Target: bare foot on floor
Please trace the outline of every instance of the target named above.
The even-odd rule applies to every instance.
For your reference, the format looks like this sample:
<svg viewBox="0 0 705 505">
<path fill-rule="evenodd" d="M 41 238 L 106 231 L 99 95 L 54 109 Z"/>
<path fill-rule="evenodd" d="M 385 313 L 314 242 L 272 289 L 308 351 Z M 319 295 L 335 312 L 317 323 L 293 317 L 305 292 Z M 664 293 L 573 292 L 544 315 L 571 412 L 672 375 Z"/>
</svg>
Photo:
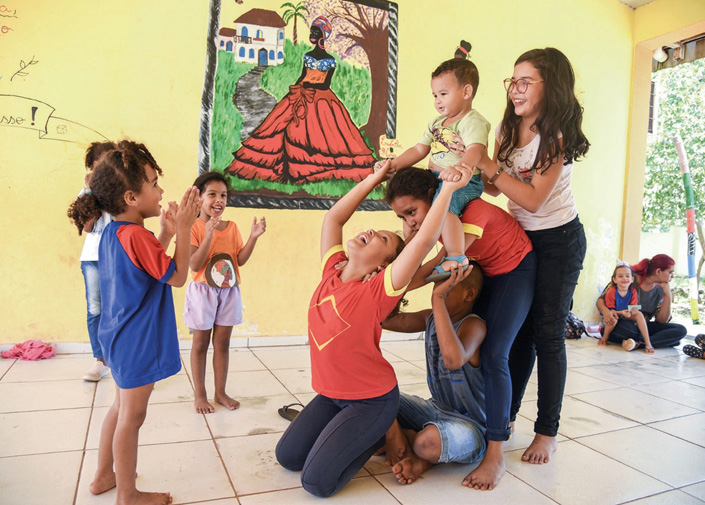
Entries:
<svg viewBox="0 0 705 505">
<path fill-rule="evenodd" d="M 103 493 L 115 487 L 116 485 L 116 477 L 114 472 L 109 472 L 111 473 L 100 475 L 96 474 L 94 478 L 89 487 L 90 493 L 94 495 L 98 495 Z"/>
<path fill-rule="evenodd" d="M 215 409 L 207 400 L 204 396 L 203 398 L 197 396 L 194 401 L 194 405 L 196 412 L 201 414 L 205 414 L 214 413 Z"/>
<path fill-rule="evenodd" d="M 404 485 L 413 483 L 416 480 L 426 471 L 433 466 L 430 462 L 420 458 L 411 451 L 409 456 L 403 459 L 393 466 L 392 470 L 400 484 Z"/>
<path fill-rule="evenodd" d="M 392 466 L 396 464 L 409 454 L 411 452 L 408 439 L 407 438 L 402 431 L 397 421 L 395 421 L 386 434 L 385 439 L 385 443 L 383 450 L 386 454 L 385 464 L 388 466 Z"/>
<path fill-rule="evenodd" d="M 228 409 L 232 411 L 237 409 L 240 407 L 240 403 L 236 400 L 230 397 L 227 394 L 224 393 L 220 394 L 215 394 L 214 401 L 222 405 Z"/>
<path fill-rule="evenodd" d="M 534 439 L 530 446 L 526 450 L 522 456 L 522 460 L 534 464 L 539 464 L 548 463 L 551 457 L 557 448 L 557 442 L 555 437 L 551 437 L 536 433 Z"/>
<path fill-rule="evenodd" d="M 502 457 L 496 458 L 487 454 L 478 467 L 467 475 L 463 481 L 462 485 L 478 490 L 491 490 L 495 488 L 502 477 L 506 472 L 506 468 Z"/>
<path fill-rule="evenodd" d="M 144 492 L 137 491 L 132 495 L 118 498 L 115 505 L 170 505 L 173 501 L 173 499 L 169 493 Z"/>
</svg>

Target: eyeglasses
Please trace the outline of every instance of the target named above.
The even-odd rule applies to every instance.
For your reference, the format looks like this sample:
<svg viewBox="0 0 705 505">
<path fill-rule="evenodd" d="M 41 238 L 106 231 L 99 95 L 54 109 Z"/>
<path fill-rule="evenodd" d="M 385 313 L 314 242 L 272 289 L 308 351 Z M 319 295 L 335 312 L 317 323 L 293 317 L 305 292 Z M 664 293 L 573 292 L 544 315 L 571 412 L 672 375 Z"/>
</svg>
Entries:
<svg viewBox="0 0 705 505">
<path fill-rule="evenodd" d="M 518 79 L 508 78 L 503 81 L 504 82 L 504 86 L 507 92 L 511 91 L 512 87 L 514 87 L 517 93 L 522 93 L 526 92 L 530 84 L 541 83 L 545 81 L 541 80 L 535 81 L 531 81 L 524 79 Z"/>
</svg>

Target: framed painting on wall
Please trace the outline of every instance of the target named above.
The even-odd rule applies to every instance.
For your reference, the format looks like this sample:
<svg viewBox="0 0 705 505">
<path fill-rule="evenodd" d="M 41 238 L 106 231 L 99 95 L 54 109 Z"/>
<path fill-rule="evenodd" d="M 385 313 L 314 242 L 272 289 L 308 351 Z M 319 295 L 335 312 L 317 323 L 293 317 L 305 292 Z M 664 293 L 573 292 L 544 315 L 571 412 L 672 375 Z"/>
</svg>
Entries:
<svg viewBox="0 0 705 505">
<path fill-rule="evenodd" d="M 230 206 L 287 209 L 326 209 L 372 171 L 386 140 L 395 138 L 398 10 L 396 3 L 379 0 L 306 0 L 272 4 L 272 8 L 261 8 L 266 2 L 257 2 L 258 8 L 247 7 L 247 0 L 221 5 L 221 0 L 211 0 L 206 67 L 202 103 L 199 149 L 199 172 L 216 170 L 228 175 L 234 193 L 228 202 Z M 389 209 L 382 201 L 382 188 L 377 188 L 360 208 L 365 210 Z"/>
</svg>

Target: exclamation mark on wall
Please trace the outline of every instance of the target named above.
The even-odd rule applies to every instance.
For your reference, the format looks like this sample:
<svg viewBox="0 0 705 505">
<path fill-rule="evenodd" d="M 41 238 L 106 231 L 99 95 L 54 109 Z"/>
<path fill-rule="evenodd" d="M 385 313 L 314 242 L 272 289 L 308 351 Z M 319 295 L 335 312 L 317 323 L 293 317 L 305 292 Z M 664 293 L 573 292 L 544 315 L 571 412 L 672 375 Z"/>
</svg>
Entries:
<svg viewBox="0 0 705 505">
<path fill-rule="evenodd" d="M 36 113 L 38 109 L 38 107 L 31 107 L 32 111 L 32 121 L 31 125 L 34 126 L 35 124 L 35 119 Z"/>
</svg>

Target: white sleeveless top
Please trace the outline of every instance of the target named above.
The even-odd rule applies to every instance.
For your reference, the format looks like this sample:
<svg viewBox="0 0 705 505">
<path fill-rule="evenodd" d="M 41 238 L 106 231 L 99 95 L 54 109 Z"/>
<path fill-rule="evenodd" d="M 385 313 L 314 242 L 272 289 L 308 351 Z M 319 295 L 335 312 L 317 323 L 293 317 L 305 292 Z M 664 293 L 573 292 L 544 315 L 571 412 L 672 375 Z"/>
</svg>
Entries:
<svg viewBox="0 0 705 505">
<path fill-rule="evenodd" d="M 518 222 L 523 229 L 530 231 L 550 229 L 561 226 L 573 220 L 577 215 L 573 196 L 570 187 L 572 168 L 572 163 L 563 166 L 561 173 L 556 184 L 545 203 L 534 213 L 530 212 L 509 199 L 507 206 L 508 211 Z M 534 171 L 531 170 L 539 147 L 540 137 L 538 133 L 531 142 L 523 147 L 514 149 L 509 158 L 512 166 L 508 167 L 506 162 L 499 162 L 499 166 L 506 172 L 517 180 L 527 183 L 531 181 Z M 495 130 L 496 141 L 501 144 L 501 123 Z"/>
</svg>

